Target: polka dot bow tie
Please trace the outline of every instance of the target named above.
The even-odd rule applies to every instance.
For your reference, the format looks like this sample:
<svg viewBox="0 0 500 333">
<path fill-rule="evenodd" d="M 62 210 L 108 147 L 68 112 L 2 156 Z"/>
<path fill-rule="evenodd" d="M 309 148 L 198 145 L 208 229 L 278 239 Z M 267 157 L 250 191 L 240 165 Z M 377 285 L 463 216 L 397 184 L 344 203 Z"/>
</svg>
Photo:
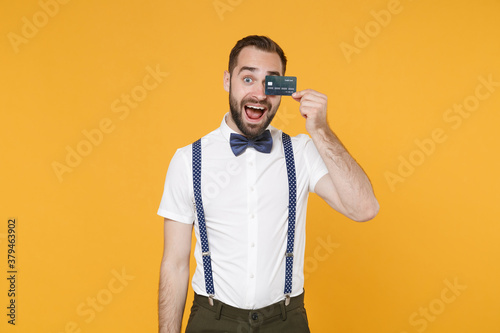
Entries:
<svg viewBox="0 0 500 333">
<path fill-rule="evenodd" d="M 253 147 L 258 151 L 264 153 L 270 153 L 272 146 L 273 142 L 271 134 L 268 129 L 261 134 L 253 139 L 249 139 L 242 135 L 234 133 L 231 133 L 230 138 L 230 145 L 233 152 L 237 157 L 241 154 L 249 147 Z"/>
</svg>

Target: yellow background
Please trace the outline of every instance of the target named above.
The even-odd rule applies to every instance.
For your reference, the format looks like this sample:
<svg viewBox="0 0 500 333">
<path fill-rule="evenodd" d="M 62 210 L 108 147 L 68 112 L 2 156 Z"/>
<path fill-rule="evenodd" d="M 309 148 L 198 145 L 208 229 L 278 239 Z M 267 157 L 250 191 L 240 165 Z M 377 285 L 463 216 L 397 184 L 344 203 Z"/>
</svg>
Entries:
<svg viewBox="0 0 500 333">
<path fill-rule="evenodd" d="M 272 1 L 257 0 L 71 1 L 54 6 L 55 1 L 2 1 L 0 15 L 0 104 L 1 189 L 0 218 L 1 279 L 0 284 L 1 332 L 155 332 L 157 328 L 157 288 L 163 241 L 163 219 L 156 214 L 169 161 L 177 148 L 188 144 L 217 127 L 228 108 L 227 93 L 223 90 L 222 79 L 230 50 L 238 39 L 249 34 L 267 34 L 283 47 L 289 59 L 287 74 L 298 76 L 298 89 L 313 88 L 329 96 L 329 119 L 331 126 L 371 178 L 382 209 L 375 220 L 362 224 L 349 221 L 312 195 L 308 212 L 306 263 L 306 305 L 312 332 L 404 333 L 425 332 L 500 333 L 500 227 L 498 222 L 499 178 L 498 136 L 500 97 L 500 0 L 412 0 Z M 7 324 L 6 236 L 9 217 L 17 218 L 17 319 L 15 327 Z M 274 124 L 293 135 L 306 131 L 296 102 L 286 97 Z M 89 153 L 58 177 L 53 162 L 66 165 L 67 148 L 79 147 Z M 483 98 L 466 117 L 449 119 L 454 104 L 473 103 L 477 88 Z M 107 131 L 96 145 L 86 146 L 83 131 L 93 132 L 104 121 Z M 122 96 L 146 91 L 147 95 L 125 114 Z M 142 89 L 150 69 L 164 73 L 153 90 Z M 376 13 L 391 8 L 396 12 L 382 24 L 375 20 Z M 489 92 L 479 79 L 497 81 Z M 348 56 L 342 49 L 347 43 L 358 50 Z M 441 133 L 440 142 L 429 143 L 435 130 Z M 40 26 L 35 31 L 23 26 L 34 21 Z M 92 316 L 91 299 L 101 300 Z M 371 36 L 364 40 L 358 31 L 367 29 Z M 42 3 L 49 4 L 50 15 L 43 14 Z M 416 167 L 400 166 L 411 158 Z M 125 271 L 125 283 L 114 278 Z M 193 298 L 190 290 L 185 315 Z M 453 293 L 448 284 L 460 285 Z M 415 140 L 428 144 L 420 149 Z"/>
</svg>

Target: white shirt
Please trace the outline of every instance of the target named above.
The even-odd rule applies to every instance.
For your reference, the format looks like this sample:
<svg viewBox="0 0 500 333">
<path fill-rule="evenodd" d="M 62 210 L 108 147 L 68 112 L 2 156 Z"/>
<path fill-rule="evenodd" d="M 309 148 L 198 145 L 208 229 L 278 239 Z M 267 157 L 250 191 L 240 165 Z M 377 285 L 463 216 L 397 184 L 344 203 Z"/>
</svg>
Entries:
<svg viewBox="0 0 500 333">
<path fill-rule="evenodd" d="M 288 181 L 282 141 L 282 132 L 269 125 L 273 140 L 273 146 L 270 154 L 261 153 L 249 147 L 244 153 L 236 157 L 230 148 L 229 137 L 234 131 L 229 128 L 224 118 L 220 127 L 202 138 L 202 164 L 201 187 L 212 265 L 215 298 L 229 305 L 245 309 L 261 308 L 284 299 L 285 259 L 288 219 Z M 160 216 L 187 224 L 195 223 L 195 233 L 197 240 L 194 254 L 197 265 L 192 281 L 193 290 L 198 294 L 207 296 L 204 277 L 198 226 L 194 201 L 192 174 L 192 145 L 177 150 L 170 163 L 166 178 L 164 191 L 158 212 Z M 303 291 L 304 277 L 305 225 L 308 194 L 313 191 L 318 180 L 328 172 L 312 140 L 304 134 L 292 138 L 297 180 L 297 204 L 293 275 L 292 296 L 300 295 Z"/>
</svg>

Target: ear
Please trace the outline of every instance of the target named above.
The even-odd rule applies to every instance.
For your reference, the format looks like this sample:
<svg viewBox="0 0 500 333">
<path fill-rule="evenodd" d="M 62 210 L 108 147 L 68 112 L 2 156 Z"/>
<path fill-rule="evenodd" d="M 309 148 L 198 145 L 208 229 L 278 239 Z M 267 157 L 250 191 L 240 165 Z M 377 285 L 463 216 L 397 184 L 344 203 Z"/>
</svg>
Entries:
<svg viewBox="0 0 500 333">
<path fill-rule="evenodd" d="M 224 84 L 224 88 L 226 92 L 229 92 L 230 88 L 230 82 L 231 76 L 230 78 L 230 74 L 227 70 L 225 71 L 224 72 L 223 82 Z"/>
</svg>

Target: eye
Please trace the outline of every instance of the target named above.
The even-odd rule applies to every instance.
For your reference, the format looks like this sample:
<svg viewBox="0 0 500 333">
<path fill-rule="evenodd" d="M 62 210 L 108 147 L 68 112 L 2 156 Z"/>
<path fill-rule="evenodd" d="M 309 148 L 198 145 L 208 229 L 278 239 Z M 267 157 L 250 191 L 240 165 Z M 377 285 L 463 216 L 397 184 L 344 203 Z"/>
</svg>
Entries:
<svg viewBox="0 0 500 333">
<path fill-rule="evenodd" d="M 245 83 L 252 83 L 253 79 L 252 81 L 252 78 L 248 77 L 244 77 L 243 80 Z"/>
</svg>

